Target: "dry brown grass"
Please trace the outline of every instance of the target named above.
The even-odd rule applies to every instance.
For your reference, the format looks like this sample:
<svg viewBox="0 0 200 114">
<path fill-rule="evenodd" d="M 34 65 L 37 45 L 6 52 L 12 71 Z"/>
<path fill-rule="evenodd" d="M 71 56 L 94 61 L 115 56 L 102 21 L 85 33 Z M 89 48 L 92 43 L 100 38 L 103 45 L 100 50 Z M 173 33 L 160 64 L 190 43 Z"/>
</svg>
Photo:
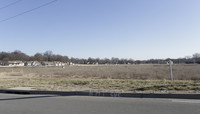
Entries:
<svg viewBox="0 0 200 114">
<path fill-rule="evenodd" d="M 34 75 L 42 77 L 46 77 L 65 78 L 73 77 L 74 78 L 82 78 L 113 79 L 135 79 L 150 80 L 148 79 L 155 80 L 161 80 L 165 79 L 168 80 L 169 78 L 169 69 L 167 65 L 109 65 L 107 66 L 79 66 L 65 67 L 67 68 L 63 69 L 60 67 L 26 67 L 6 68 L 0 68 L 0 74 L 5 72 L 10 73 L 14 76 L 26 75 L 27 76 L 31 74 Z M 173 68 L 174 79 L 177 80 L 200 80 L 200 65 L 174 65 Z"/>
<path fill-rule="evenodd" d="M 200 90 L 200 65 L 174 65 L 173 68 L 174 77 L 176 81 L 168 81 L 169 77 L 169 69 L 167 65 L 109 65 L 105 66 L 77 66 L 67 67 L 64 69 L 60 67 L 24 67 L 6 68 L 0 67 L 0 88 L 23 87 L 36 87 L 37 89 L 48 90 L 67 90 L 102 89 L 116 90 L 131 91 L 136 91 L 153 90 L 157 91 L 164 90 L 192 90 L 196 92 Z"/>
</svg>

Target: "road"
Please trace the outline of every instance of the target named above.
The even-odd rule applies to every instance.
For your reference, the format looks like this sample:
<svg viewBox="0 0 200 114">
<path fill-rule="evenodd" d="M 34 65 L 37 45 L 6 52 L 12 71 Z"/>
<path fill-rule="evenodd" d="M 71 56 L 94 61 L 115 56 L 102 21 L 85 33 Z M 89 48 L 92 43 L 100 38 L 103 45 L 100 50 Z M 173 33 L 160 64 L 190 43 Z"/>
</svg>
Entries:
<svg viewBox="0 0 200 114">
<path fill-rule="evenodd" d="M 0 114 L 196 114 L 200 112 L 200 100 L 195 100 L 173 99 L 169 99 L 135 98 L 120 98 L 106 97 L 72 96 L 64 96 L 42 95 L 26 95 L 4 94 L 0 94 Z"/>
</svg>

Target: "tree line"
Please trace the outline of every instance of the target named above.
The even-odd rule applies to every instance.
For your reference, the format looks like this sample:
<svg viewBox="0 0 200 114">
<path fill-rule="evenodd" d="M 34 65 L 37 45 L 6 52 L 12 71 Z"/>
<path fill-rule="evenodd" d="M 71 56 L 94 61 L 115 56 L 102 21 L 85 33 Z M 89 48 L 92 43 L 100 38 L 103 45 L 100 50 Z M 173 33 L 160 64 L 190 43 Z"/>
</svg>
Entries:
<svg viewBox="0 0 200 114">
<path fill-rule="evenodd" d="M 196 53 L 191 56 L 187 56 L 182 58 L 174 59 L 169 59 L 171 58 L 165 59 L 157 59 L 141 60 L 125 59 L 121 59 L 113 57 L 111 59 L 107 58 L 102 59 L 98 58 L 93 58 L 89 57 L 88 59 L 76 58 L 72 57 L 70 58 L 67 56 L 65 56 L 57 54 L 53 54 L 53 52 L 51 51 L 47 51 L 43 53 L 36 53 L 35 55 L 31 56 L 28 55 L 20 51 L 17 50 L 13 52 L 0 52 L 0 61 L 40 61 L 38 62 L 47 61 L 53 62 L 54 61 L 66 62 L 64 63 L 71 62 L 77 64 L 166 64 L 166 61 L 172 60 L 175 64 L 196 64 L 194 63 L 200 64 L 200 53 Z"/>
<path fill-rule="evenodd" d="M 17 50 L 13 52 L 8 53 L 10 52 L 1 52 L 0 55 L 0 60 L 3 61 L 40 61 L 38 62 L 47 61 L 53 61 L 68 62 L 69 60 L 68 56 L 65 56 L 53 54 L 53 52 L 51 51 L 47 51 L 43 53 L 37 53 L 33 56 L 30 56 L 20 51 Z"/>
</svg>

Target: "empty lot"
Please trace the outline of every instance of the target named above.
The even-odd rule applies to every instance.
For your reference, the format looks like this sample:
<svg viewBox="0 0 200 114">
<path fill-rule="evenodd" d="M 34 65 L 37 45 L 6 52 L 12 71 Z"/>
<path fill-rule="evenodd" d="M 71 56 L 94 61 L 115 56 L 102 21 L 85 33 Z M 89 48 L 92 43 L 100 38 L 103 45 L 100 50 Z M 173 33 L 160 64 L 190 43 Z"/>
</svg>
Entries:
<svg viewBox="0 0 200 114">
<path fill-rule="evenodd" d="M 180 64 L 182 65 L 173 65 L 174 81 L 169 81 L 169 70 L 168 65 L 104 65 L 94 66 L 90 65 L 82 66 L 69 66 L 64 68 L 58 67 L 20 67 L 8 68 L 0 67 L 0 88 L 25 87 L 33 87 L 37 89 L 44 90 L 58 90 L 62 91 L 73 90 L 80 90 L 101 89 L 105 90 L 111 91 L 109 90 L 122 91 L 150 91 L 148 90 L 157 91 L 178 91 L 199 92 L 200 88 L 200 65 L 197 64 L 191 65 Z"/>
</svg>

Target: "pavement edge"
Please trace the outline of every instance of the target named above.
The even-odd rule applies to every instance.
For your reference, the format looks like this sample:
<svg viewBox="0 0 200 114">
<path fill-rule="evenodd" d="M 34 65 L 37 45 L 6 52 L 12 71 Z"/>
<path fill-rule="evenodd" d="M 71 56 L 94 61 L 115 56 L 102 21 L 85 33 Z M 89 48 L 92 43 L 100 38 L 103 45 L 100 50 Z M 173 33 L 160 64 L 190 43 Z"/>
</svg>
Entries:
<svg viewBox="0 0 200 114">
<path fill-rule="evenodd" d="M 200 94 L 182 94 L 160 93 L 126 93 L 108 92 L 102 92 L 80 91 L 48 91 L 30 90 L 14 90 L 4 89 L 0 89 L 0 93 L 11 94 L 24 94 L 29 95 L 27 94 L 34 95 L 51 95 L 68 96 L 88 96 L 111 97 L 121 97 L 138 98 L 166 98 L 183 99 L 200 99 Z"/>
</svg>

